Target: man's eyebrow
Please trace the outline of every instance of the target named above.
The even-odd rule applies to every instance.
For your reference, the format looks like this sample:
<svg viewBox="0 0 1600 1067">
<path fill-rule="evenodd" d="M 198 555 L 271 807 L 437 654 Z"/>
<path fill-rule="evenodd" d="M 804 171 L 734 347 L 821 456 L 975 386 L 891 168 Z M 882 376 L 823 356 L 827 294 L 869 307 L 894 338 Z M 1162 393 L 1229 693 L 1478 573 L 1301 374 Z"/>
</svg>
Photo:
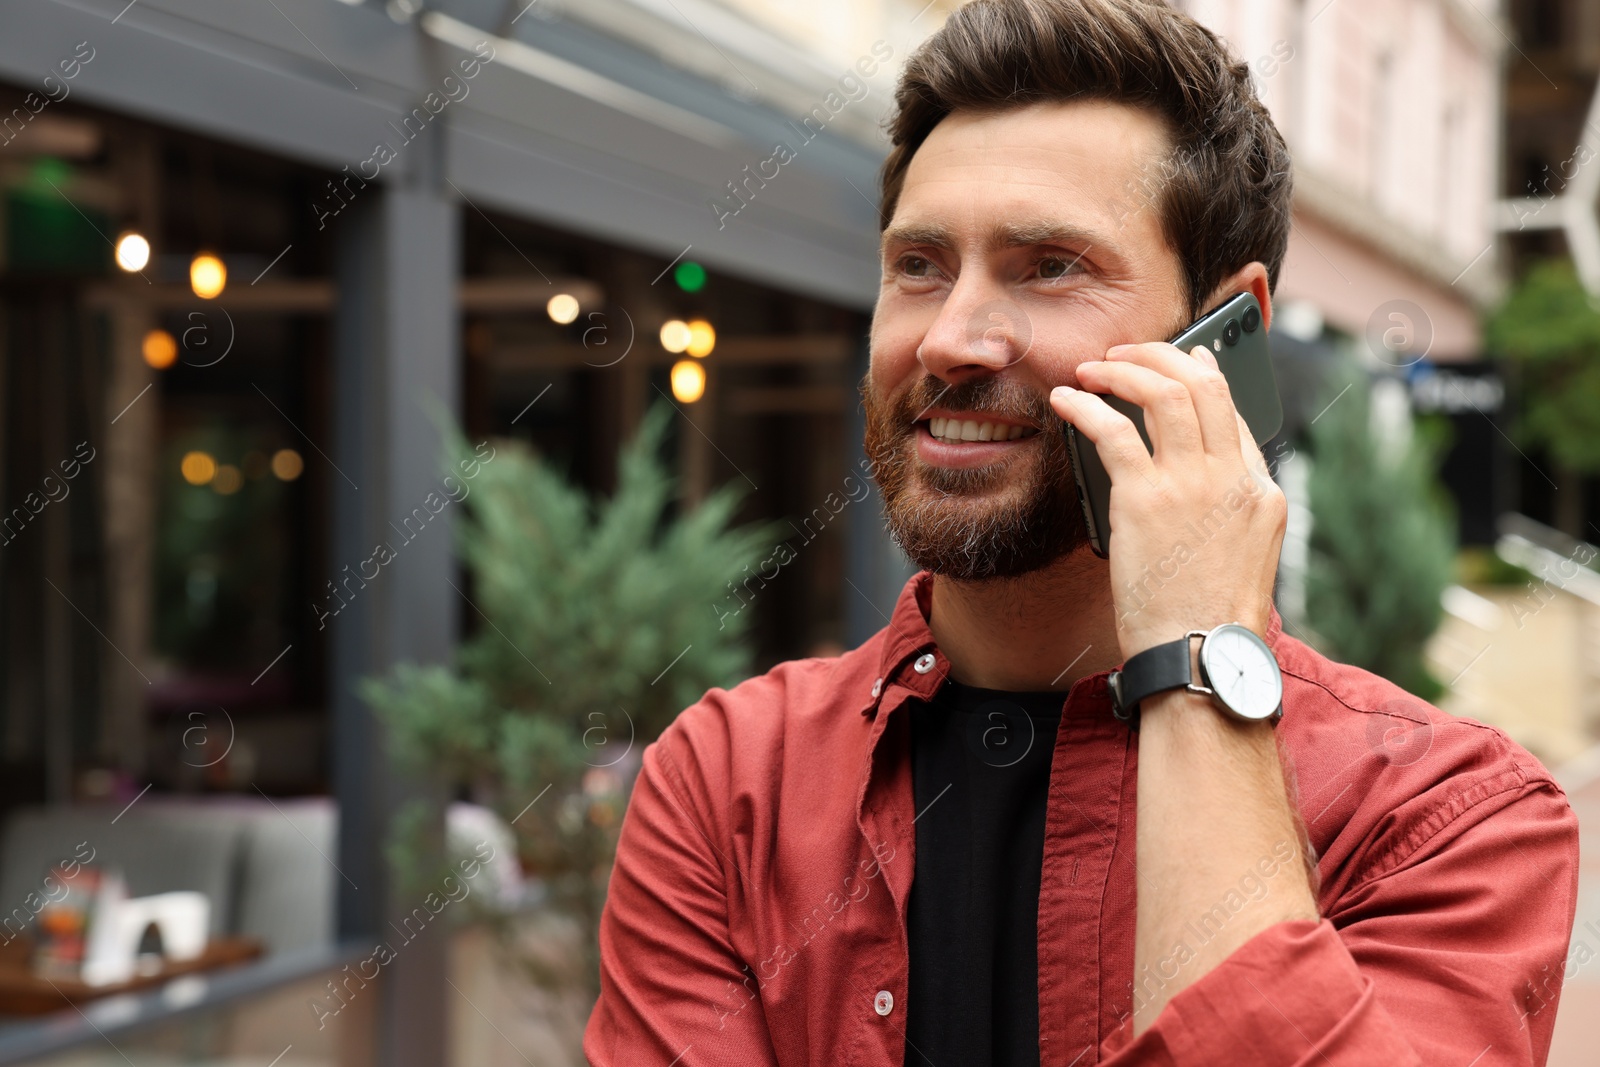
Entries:
<svg viewBox="0 0 1600 1067">
<path fill-rule="evenodd" d="M 1114 244 L 1109 238 L 1091 229 L 1049 221 L 1030 222 L 1002 222 L 993 228 L 988 237 L 988 247 L 993 248 L 1014 248 L 1038 245 L 1078 245 L 1114 249 Z M 953 246 L 955 242 L 948 228 L 935 224 L 910 223 L 885 229 L 881 239 L 883 245 L 898 244 L 946 249 Z"/>
<path fill-rule="evenodd" d="M 950 248 L 954 243 L 948 230 L 942 226 L 925 224 L 908 224 L 899 226 L 891 226 L 884 231 L 881 237 L 881 243 L 886 246 L 892 243 L 916 246 Z"/>
<path fill-rule="evenodd" d="M 1111 247 L 1110 239 L 1092 229 L 1047 221 L 1034 222 L 1000 223 L 989 234 L 989 243 L 991 248 L 1011 248 L 1038 245 L 1078 245 Z"/>
</svg>

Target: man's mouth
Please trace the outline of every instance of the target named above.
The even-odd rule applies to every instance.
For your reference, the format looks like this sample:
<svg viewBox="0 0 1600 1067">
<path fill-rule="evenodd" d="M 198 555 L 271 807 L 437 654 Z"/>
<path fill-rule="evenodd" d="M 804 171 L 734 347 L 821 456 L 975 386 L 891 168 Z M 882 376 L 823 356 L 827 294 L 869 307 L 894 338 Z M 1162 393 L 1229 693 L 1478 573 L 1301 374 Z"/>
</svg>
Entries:
<svg viewBox="0 0 1600 1067">
<path fill-rule="evenodd" d="M 952 417 L 934 417 L 922 422 L 933 439 L 945 442 L 983 442 L 1017 440 L 1038 434 L 1038 428 L 995 420 L 973 419 L 960 419 Z"/>
</svg>

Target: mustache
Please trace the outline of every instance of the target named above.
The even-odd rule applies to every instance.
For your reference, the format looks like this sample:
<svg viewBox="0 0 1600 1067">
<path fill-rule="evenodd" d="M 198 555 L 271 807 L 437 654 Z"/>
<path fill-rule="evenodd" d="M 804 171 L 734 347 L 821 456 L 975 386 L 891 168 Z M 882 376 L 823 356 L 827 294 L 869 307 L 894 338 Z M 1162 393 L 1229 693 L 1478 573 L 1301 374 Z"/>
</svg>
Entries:
<svg viewBox="0 0 1600 1067">
<path fill-rule="evenodd" d="M 1046 431 L 1006 472 L 999 467 L 948 469 L 917 462 L 915 443 L 916 425 L 934 405 L 952 412 L 980 410 L 1050 430 L 1062 427 L 1046 397 L 1021 381 L 990 375 L 951 383 L 932 375 L 916 379 L 890 398 L 872 389 L 870 373 L 860 382 L 865 414 L 864 445 L 885 505 L 885 516 L 892 539 L 918 567 L 964 581 L 1015 577 L 1043 567 L 1086 544 L 1086 533 L 1065 434 Z M 1002 499 L 987 501 L 978 496 L 1007 488 Z"/>
<path fill-rule="evenodd" d="M 909 434 L 913 423 L 924 419 L 931 408 L 938 406 L 954 412 L 981 411 L 1012 420 L 1048 428 L 1057 417 L 1047 398 L 1019 382 L 999 377 L 989 376 L 951 384 L 931 374 L 914 382 L 895 404 L 895 421 Z"/>
</svg>

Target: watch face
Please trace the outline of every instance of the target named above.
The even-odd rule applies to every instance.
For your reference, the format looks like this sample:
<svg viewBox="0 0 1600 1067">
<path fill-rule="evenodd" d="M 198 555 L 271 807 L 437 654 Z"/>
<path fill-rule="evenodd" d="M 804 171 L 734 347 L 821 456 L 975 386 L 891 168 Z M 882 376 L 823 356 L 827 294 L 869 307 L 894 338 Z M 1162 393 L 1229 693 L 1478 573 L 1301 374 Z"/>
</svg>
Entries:
<svg viewBox="0 0 1600 1067">
<path fill-rule="evenodd" d="M 1271 649 L 1253 632 L 1236 624 L 1226 624 L 1213 629 L 1202 643 L 1199 654 L 1200 662 L 1208 684 L 1225 707 L 1238 716 L 1253 720 L 1268 719 L 1279 709 L 1282 699 L 1282 683 L 1280 670 Z"/>
</svg>

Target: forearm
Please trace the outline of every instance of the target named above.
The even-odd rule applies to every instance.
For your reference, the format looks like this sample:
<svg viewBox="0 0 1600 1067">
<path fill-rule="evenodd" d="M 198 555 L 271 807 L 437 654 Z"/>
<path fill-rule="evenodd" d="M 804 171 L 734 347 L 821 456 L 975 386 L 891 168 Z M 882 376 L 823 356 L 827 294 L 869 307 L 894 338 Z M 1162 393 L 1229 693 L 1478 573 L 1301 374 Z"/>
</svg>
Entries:
<svg viewBox="0 0 1600 1067">
<path fill-rule="evenodd" d="M 1301 849 L 1297 817 L 1290 803 L 1272 725 L 1238 722 L 1219 712 L 1207 697 L 1175 689 L 1144 700 L 1140 724 L 1136 855 L 1138 868 L 1134 1009 L 1134 1033 L 1144 1032 L 1171 998 L 1208 972 L 1257 933 L 1281 921 L 1319 918 Z"/>
</svg>

